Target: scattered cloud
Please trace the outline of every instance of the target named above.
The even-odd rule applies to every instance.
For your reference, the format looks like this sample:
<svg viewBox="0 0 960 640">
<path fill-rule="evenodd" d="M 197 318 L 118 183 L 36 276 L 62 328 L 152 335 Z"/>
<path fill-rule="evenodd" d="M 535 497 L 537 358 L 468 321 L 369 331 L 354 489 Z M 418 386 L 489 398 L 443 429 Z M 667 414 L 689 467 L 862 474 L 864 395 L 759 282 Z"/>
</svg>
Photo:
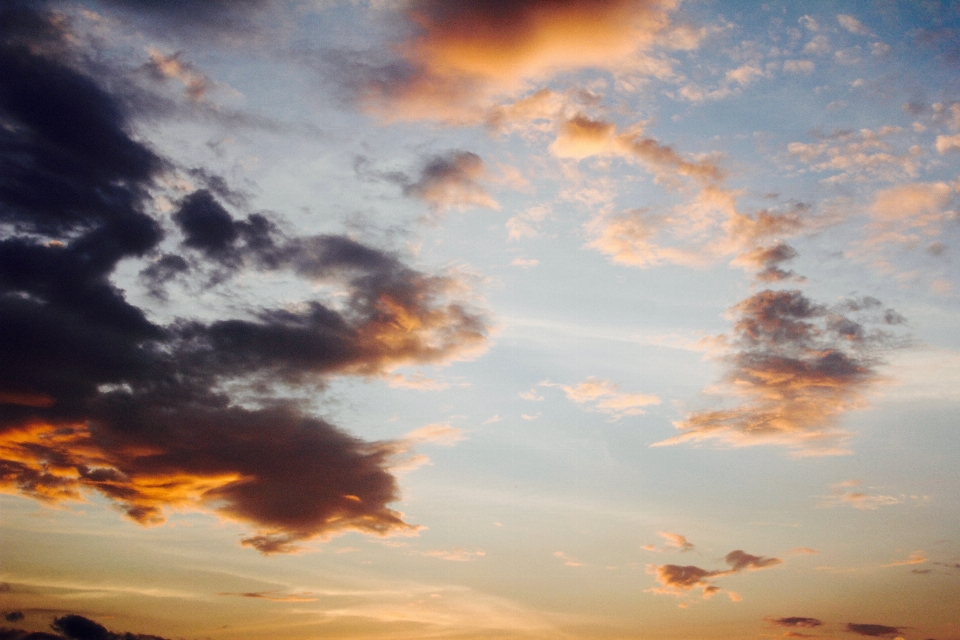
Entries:
<svg viewBox="0 0 960 640">
<path fill-rule="evenodd" d="M 695 550 L 695 546 L 687 540 L 685 536 L 679 534 L 662 531 L 658 533 L 665 541 L 668 546 L 673 547 L 682 552 L 691 551 Z"/>
<path fill-rule="evenodd" d="M 443 213 L 453 208 L 460 209 L 476 206 L 499 210 L 500 205 L 480 183 L 487 173 L 483 160 L 476 154 L 464 151 L 454 151 L 444 155 L 436 156 L 430 159 L 423 168 L 417 180 L 404 185 L 403 191 L 406 196 L 418 199 L 428 204 L 434 213 Z"/>
<path fill-rule="evenodd" d="M 618 420 L 624 417 L 638 415 L 645 413 L 643 406 L 658 405 L 661 401 L 659 397 L 647 394 L 621 392 L 618 385 L 606 380 L 590 376 L 587 380 L 575 386 L 552 383 L 547 381 L 540 383 L 541 386 L 552 387 L 557 387 L 563 390 L 568 399 L 578 404 L 587 406 L 589 410 L 609 414 L 613 420 Z"/>
<path fill-rule="evenodd" d="M 745 570 L 762 570 L 782 564 L 782 560 L 778 558 L 767 558 L 750 554 L 738 549 L 727 554 L 724 559 L 730 569 L 710 571 L 693 565 L 682 566 L 670 564 L 662 565 L 647 565 L 647 572 L 656 576 L 657 581 L 663 586 L 647 590 L 656 594 L 682 596 L 694 589 L 701 589 L 703 598 L 708 599 L 722 589 L 712 583 L 714 579 L 739 573 Z M 740 601 L 740 596 L 730 591 L 731 600 Z"/>
<path fill-rule="evenodd" d="M 579 567 L 584 565 L 576 559 L 561 551 L 557 551 L 553 553 L 553 556 L 557 558 L 563 562 L 565 566 Z"/>
<path fill-rule="evenodd" d="M 859 635 L 873 637 L 894 636 L 902 633 L 901 628 L 877 624 L 851 623 L 847 623 L 845 627 L 845 631 Z"/>
<path fill-rule="evenodd" d="M 233 596 L 256 599 L 262 599 L 277 602 L 314 602 L 319 599 L 310 594 L 283 594 L 275 592 L 222 592 L 217 594 L 220 596 Z"/>
<path fill-rule="evenodd" d="M 822 626 L 824 623 L 820 620 L 816 618 L 806 617 L 797 617 L 772 618 L 767 618 L 766 620 L 778 626 L 793 628 L 814 628 Z"/>
<path fill-rule="evenodd" d="M 874 298 L 851 299 L 831 306 L 815 303 L 799 291 L 764 290 L 741 302 L 731 310 L 736 320 L 733 335 L 727 338 L 731 351 L 723 358 L 728 368 L 724 383 L 718 390 L 742 402 L 735 408 L 698 411 L 675 423 L 681 434 L 652 445 L 659 446 L 715 439 L 733 447 L 772 444 L 790 447 L 800 455 L 834 455 L 848 452 L 842 445 L 848 435 L 837 426 L 837 418 L 844 412 L 862 405 L 864 391 L 879 379 L 876 369 L 878 351 L 892 346 L 892 338 L 886 328 L 902 324 L 904 318 Z M 869 329 L 870 324 L 879 325 L 880 329 Z"/>
<path fill-rule="evenodd" d="M 886 568 L 889 567 L 906 566 L 922 564 L 929 562 L 929 560 L 923 551 L 919 551 L 912 552 L 908 558 L 904 560 L 897 561 L 887 564 L 881 565 Z"/>
<path fill-rule="evenodd" d="M 486 556 L 485 552 L 481 550 L 473 551 L 467 551 L 459 548 L 450 550 L 435 550 L 420 552 L 420 555 L 448 561 L 461 562 L 468 562 Z"/>
<path fill-rule="evenodd" d="M 841 27 L 853 34 L 867 36 L 872 35 L 872 32 L 866 27 L 855 17 L 851 15 L 841 14 L 836 16 Z"/>
<path fill-rule="evenodd" d="M 452 446 L 465 439 L 463 430 L 453 427 L 448 423 L 433 423 L 409 432 L 404 436 L 404 440 L 413 443 L 428 443 L 446 446 Z"/>
<path fill-rule="evenodd" d="M 864 510 L 874 510 L 884 506 L 902 503 L 902 499 L 894 496 L 875 494 L 869 494 L 856 489 L 862 482 L 854 480 L 850 480 L 832 485 L 832 495 L 825 504 L 829 506 L 845 505 Z"/>
</svg>

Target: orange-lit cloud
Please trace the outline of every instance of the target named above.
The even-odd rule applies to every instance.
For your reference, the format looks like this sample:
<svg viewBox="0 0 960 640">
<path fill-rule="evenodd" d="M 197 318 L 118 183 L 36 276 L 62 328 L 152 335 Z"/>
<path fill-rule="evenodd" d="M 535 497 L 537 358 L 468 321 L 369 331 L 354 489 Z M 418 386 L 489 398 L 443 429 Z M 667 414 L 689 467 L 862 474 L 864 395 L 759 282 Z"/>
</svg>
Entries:
<svg viewBox="0 0 960 640">
<path fill-rule="evenodd" d="M 840 131 L 820 137 L 818 141 L 809 143 L 793 142 L 787 146 L 789 154 L 807 165 L 814 172 L 831 174 L 822 180 L 828 183 L 838 183 L 879 179 L 892 181 L 916 176 L 920 168 L 920 161 L 924 151 L 915 145 L 897 144 L 906 130 L 893 126 L 884 126 L 874 130 L 864 129 L 857 131 Z"/>
<path fill-rule="evenodd" d="M 755 278 L 760 282 L 774 282 L 787 280 L 802 281 L 806 279 L 798 275 L 794 271 L 781 268 L 782 264 L 792 261 L 799 254 L 789 245 L 781 243 L 776 245 L 758 247 L 741 254 L 734 259 L 731 264 L 756 271 Z"/>
<path fill-rule="evenodd" d="M 881 190 L 875 196 L 868 210 L 872 220 L 867 229 L 868 236 L 858 247 L 858 251 L 872 256 L 885 245 L 892 245 L 904 248 L 919 247 L 925 248 L 934 255 L 941 254 L 946 246 L 938 240 L 948 224 L 956 220 L 957 213 L 949 207 L 957 195 L 957 187 L 943 182 L 930 183 L 908 183 Z"/>
<path fill-rule="evenodd" d="M 630 416 L 639 415 L 645 412 L 642 407 L 652 405 L 658 405 L 661 401 L 659 397 L 653 395 L 638 393 L 627 393 L 619 391 L 619 386 L 609 381 L 591 376 L 585 381 L 574 386 L 546 382 L 542 382 L 540 386 L 553 387 L 558 387 L 563 390 L 568 399 L 576 403 L 590 407 L 590 410 L 608 414 L 615 420 Z"/>
<path fill-rule="evenodd" d="M 722 589 L 712 583 L 714 579 L 735 574 L 747 570 L 751 571 L 766 569 L 782 564 L 782 560 L 778 558 L 769 558 L 753 555 L 740 550 L 736 550 L 727 554 L 724 559 L 730 569 L 711 571 L 692 565 L 647 565 L 647 572 L 653 574 L 662 586 L 647 590 L 656 594 L 680 596 L 694 589 L 701 589 L 703 598 L 709 598 Z M 733 601 L 740 601 L 740 596 L 730 591 L 730 596 Z"/>
<path fill-rule="evenodd" d="M 912 552 L 907 559 L 892 562 L 887 564 L 881 565 L 886 568 L 901 566 L 906 566 L 922 564 L 929 562 L 929 560 L 923 551 L 919 551 Z"/>
<path fill-rule="evenodd" d="M 695 549 L 695 546 L 687 540 L 685 536 L 679 534 L 663 531 L 657 533 L 665 540 L 667 545 L 675 548 L 682 552 L 691 551 Z"/>
<path fill-rule="evenodd" d="M 879 378 L 875 370 L 877 350 L 889 347 L 890 337 L 885 329 L 869 329 L 868 324 L 891 327 L 903 323 L 902 317 L 873 298 L 846 301 L 831 307 L 815 303 L 798 291 L 767 291 L 759 292 L 731 309 L 737 320 L 729 343 L 734 350 L 724 358 L 728 368 L 722 391 L 741 403 L 733 408 L 698 411 L 675 423 L 681 434 L 652 445 L 659 446 L 715 439 L 732 446 L 773 444 L 790 447 L 801 455 L 827 455 L 847 452 L 842 445 L 848 435 L 837 426 L 837 418 L 844 412 L 862 405 L 864 391 Z"/>
<path fill-rule="evenodd" d="M 874 510 L 880 507 L 901 503 L 903 499 L 893 496 L 874 494 L 869 494 L 857 489 L 862 483 L 855 480 L 850 480 L 832 485 L 832 496 L 825 504 L 829 506 L 844 505 L 863 510 Z"/>
<path fill-rule="evenodd" d="M 482 122 L 500 97 L 513 95 L 528 89 L 531 82 L 547 79 L 558 73 L 587 68 L 614 68 L 631 56 L 649 48 L 670 25 L 669 14 L 677 4 L 676 0 L 515 0 L 494 3 L 472 0 L 452 4 L 439 0 L 413 0 L 402 10 L 413 28 L 412 36 L 397 46 L 401 59 L 385 69 L 366 67 L 367 80 L 356 87 L 361 101 L 368 109 L 387 119 L 428 119 L 461 122 Z"/>
<path fill-rule="evenodd" d="M 183 59 L 182 51 L 171 55 L 165 55 L 157 49 L 149 48 L 150 62 L 144 67 L 153 77 L 159 80 L 176 79 L 184 85 L 186 94 L 189 99 L 196 102 L 202 102 L 213 85 L 209 78 Z"/>
</svg>

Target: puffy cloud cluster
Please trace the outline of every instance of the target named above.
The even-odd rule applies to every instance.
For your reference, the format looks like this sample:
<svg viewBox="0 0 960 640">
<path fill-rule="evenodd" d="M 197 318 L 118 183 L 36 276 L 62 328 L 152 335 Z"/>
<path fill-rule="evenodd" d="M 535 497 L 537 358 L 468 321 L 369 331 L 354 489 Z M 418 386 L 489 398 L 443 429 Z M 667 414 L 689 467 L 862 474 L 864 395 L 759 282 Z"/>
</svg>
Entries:
<svg viewBox="0 0 960 640">
<path fill-rule="evenodd" d="M 648 591 L 656 594 L 682 596 L 694 589 L 701 589 L 703 598 L 709 598 L 722 589 L 711 582 L 715 579 L 747 571 L 752 571 L 766 569 L 782 564 L 783 560 L 779 558 L 756 556 L 740 550 L 734 550 L 727 554 L 724 559 L 729 569 L 710 571 L 694 565 L 677 565 L 673 564 L 657 565 L 648 565 L 647 572 L 655 575 L 657 580 L 662 586 L 653 588 Z M 735 601 L 739 600 L 739 596 L 733 592 L 729 592 L 731 599 Z"/>
<path fill-rule="evenodd" d="M 333 375 L 380 375 L 399 365 L 441 362 L 466 357 L 484 344 L 484 317 L 453 298 L 461 286 L 453 277 L 416 272 L 394 255 L 339 235 L 289 236 L 262 213 L 236 219 L 209 189 L 196 190 L 181 200 L 172 216 L 180 243 L 176 254 L 160 253 L 166 227 L 148 205 L 164 171 L 174 164 L 132 136 L 131 112 L 96 79 L 72 65 L 63 24 L 21 4 L 0 11 L 0 189 L 0 362 L 0 487 L 46 502 L 80 498 L 90 490 L 105 495 L 137 523 L 159 523 L 169 508 L 201 508 L 253 526 L 255 533 L 243 542 L 265 553 L 291 551 L 298 541 L 350 529 L 379 534 L 415 530 L 387 505 L 398 498 L 398 486 L 389 468 L 405 443 L 361 441 L 270 391 L 277 383 L 321 385 Z M 157 297 L 174 278 L 201 278 L 214 271 L 221 280 L 242 269 L 288 271 L 308 281 L 334 284 L 345 294 L 336 301 L 312 299 L 295 306 L 252 309 L 248 316 L 207 322 L 186 318 L 164 326 L 155 322 L 110 280 L 120 261 L 149 259 L 141 277 Z"/>
<path fill-rule="evenodd" d="M 88 618 L 74 614 L 69 614 L 54 619 L 51 628 L 54 633 L 44 632 L 30 632 L 18 629 L 0 629 L 0 636 L 7 640 L 166 640 L 162 637 L 146 634 L 137 634 L 129 632 L 112 632 L 102 625 Z"/>
<path fill-rule="evenodd" d="M 772 444 L 790 447 L 802 455 L 823 455 L 845 453 L 842 443 L 848 435 L 836 424 L 841 413 L 862 405 L 864 391 L 879 379 L 876 369 L 879 350 L 892 346 L 893 340 L 887 328 L 874 329 L 870 325 L 888 328 L 904 323 L 902 316 L 870 297 L 846 300 L 831 306 L 815 303 L 799 291 L 764 290 L 739 303 L 731 310 L 736 318 L 733 335 L 727 338 L 731 351 L 724 359 L 727 366 L 723 391 L 742 402 L 734 408 L 697 411 L 674 423 L 680 434 L 652 446 L 661 446 L 693 441 L 717 440 L 732 446 Z"/>
</svg>

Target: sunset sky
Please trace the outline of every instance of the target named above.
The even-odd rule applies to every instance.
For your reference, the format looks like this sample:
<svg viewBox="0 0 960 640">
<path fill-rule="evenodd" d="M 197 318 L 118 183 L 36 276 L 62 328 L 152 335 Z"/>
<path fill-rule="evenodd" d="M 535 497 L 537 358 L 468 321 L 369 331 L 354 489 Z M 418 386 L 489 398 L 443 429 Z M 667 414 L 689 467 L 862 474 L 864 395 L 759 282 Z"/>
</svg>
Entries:
<svg viewBox="0 0 960 640">
<path fill-rule="evenodd" d="M 417 0 L 5 0 L 0 7 L 0 610 L 2 640 L 291 639 L 699 640 L 761 638 L 960 640 L 960 4 L 951 1 Z"/>
</svg>

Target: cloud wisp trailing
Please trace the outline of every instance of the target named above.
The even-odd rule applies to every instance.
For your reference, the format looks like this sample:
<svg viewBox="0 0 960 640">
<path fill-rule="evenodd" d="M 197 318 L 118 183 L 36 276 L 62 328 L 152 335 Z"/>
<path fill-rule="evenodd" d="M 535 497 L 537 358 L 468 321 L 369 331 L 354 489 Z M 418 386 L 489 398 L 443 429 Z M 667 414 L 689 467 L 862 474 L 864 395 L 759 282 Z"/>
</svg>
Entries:
<svg viewBox="0 0 960 640">
<path fill-rule="evenodd" d="M 834 305 L 817 304 L 798 290 L 764 290 L 739 303 L 731 311 L 736 319 L 733 334 L 726 338 L 731 351 L 722 359 L 727 367 L 722 392 L 741 403 L 733 408 L 696 411 L 674 424 L 681 434 L 652 445 L 659 446 L 714 440 L 735 447 L 769 444 L 789 447 L 799 455 L 835 455 L 849 452 L 843 445 L 850 435 L 838 426 L 839 415 L 863 405 L 865 391 L 881 379 L 877 371 L 880 352 L 897 344 L 889 329 L 904 322 L 904 318 L 891 309 L 884 309 L 880 301 L 869 297 L 846 300 Z"/>
<path fill-rule="evenodd" d="M 149 195 L 174 163 L 133 137 L 132 113 L 95 78 L 75 69 L 69 62 L 65 27 L 44 13 L 17 7 L 0 23 L 15 27 L 0 34 L 0 111 L 5 122 L 15 124 L 0 131 L 1 217 L 7 232 L 0 243 L 0 359 L 7 364 L 0 373 L 0 480 L 3 489 L 48 502 L 82 499 L 85 492 L 96 491 L 113 501 L 129 518 L 146 525 L 163 521 L 167 509 L 199 508 L 252 526 L 256 532 L 242 542 L 266 553 L 292 551 L 298 541 L 352 529 L 375 534 L 416 531 L 389 504 L 400 497 L 390 462 L 406 445 L 357 439 L 272 391 L 277 384 L 321 386 L 336 375 L 376 376 L 405 364 L 437 363 L 465 357 L 483 344 L 486 329 L 482 315 L 452 298 L 461 285 L 452 277 L 418 272 L 391 254 L 339 235 L 287 236 L 264 214 L 235 219 L 209 190 L 199 189 L 183 198 L 171 217 L 179 238 L 179 255 L 162 254 L 159 247 L 168 232 Z M 295 307 L 251 309 L 248 316 L 208 322 L 183 318 L 164 326 L 149 319 L 148 310 L 134 305 L 110 279 L 121 260 L 146 260 L 146 288 L 160 298 L 173 275 L 216 285 L 241 270 L 287 271 L 307 281 L 336 284 L 346 295 L 337 302 L 313 298 Z M 244 390 L 238 398 L 223 390 L 227 384 Z"/>
</svg>

